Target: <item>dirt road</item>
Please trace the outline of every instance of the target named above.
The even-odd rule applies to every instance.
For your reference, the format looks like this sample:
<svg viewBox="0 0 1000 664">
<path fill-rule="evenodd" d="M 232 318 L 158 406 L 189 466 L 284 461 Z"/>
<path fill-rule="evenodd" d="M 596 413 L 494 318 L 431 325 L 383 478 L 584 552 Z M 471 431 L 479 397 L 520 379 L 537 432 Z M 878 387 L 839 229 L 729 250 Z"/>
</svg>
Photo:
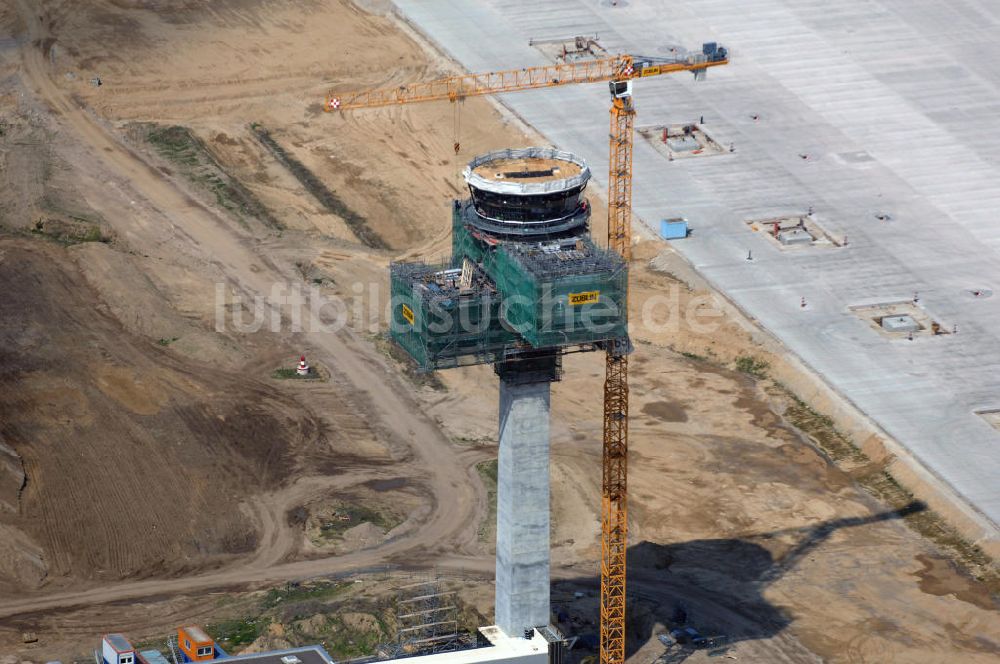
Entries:
<svg viewBox="0 0 1000 664">
<path fill-rule="evenodd" d="M 348 330 L 338 334 L 307 333 L 305 341 L 320 352 L 316 359 L 331 370 L 333 382 L 350 390 L 373 408 L 377 427 L 384 430 L 391 439 L 412 451 L 415 464 L 422 468 L 434 504 L 426 521 L 412 526 L 406 533 L 375 549 L 334 558 L 279 564 L 288 540 L 273 533 L 285 516 L 280 504 L 269 506 L 263 546 L 248 563 L 222 571 L 176 579 L 114 584 L 88 590 L 3 602 L 0 616 L 169 593 L 178 593 L 259 582 L 279 581 L 372 568 L 418 549 L 423 556 L 442 555 L 468 567 L 476 565 L 459 557 L 476 543 L 479 501 L 472 467 L 475 461 L 454 453 L 447 438 L 435 423 L 422 414 L 420 405 L 412 400 L 382 357 Z M 267 294 L 273 284 L 288 281 L 289 275 L 250 248 L 249 237 L 234 236 L 231 226 L 210 209 L 165 182 L 160 174 L 108 133 L 95 118 L 68 98 L 54 83 L 41 46 L 49 35 L 28 0 L 17 0 L 34 45 L 23 49 L 24 68 L 39 93 L 88 149 L 91 156 L 115 176 L 125 180 L 158 211 L 166 216 L 186 238 L 217 266 L 220 272 L 237 281 L 249 292 Z M 139 236 L 143 228 L 133 230 Z"/>
</svg>

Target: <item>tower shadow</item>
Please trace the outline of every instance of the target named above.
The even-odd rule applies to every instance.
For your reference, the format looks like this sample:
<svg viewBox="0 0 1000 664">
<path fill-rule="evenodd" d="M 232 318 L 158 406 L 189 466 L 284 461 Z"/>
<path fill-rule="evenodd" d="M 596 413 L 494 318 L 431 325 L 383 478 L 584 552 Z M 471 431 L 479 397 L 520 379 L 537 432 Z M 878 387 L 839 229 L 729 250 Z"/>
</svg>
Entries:
<svg viewBox="0 0 1000 664">
<path fill-rule="evenodd" d="M 901 518 L 927 510 L 926 503 L 915 501 L 901 508 L 868 516 L 836 519 L 805 527 L 785 529 L 734 539 L 707 539 L 662 545 L 644 541 L 629 547 L 627 554 L 629 595 L 626 655 L 631 656 L 653 638 L 662 637 L 664 653 L 657 661 L 661 664 L 676 664 L 684 661 L 699 649 L 724 651 L 726 646 L 742 641 L 771 638 L 793 622 L 791 617 L 764 597 L 765 590 L 812 553 L 837 531 Z M 573 658 L 578 661 L 598 650 L 599 600 L 600 579 L 596 577 L 581 577 L 553 583 L 553 609 L 557 623 L 567 635 L 579 636 Z M 700 638 L 696 639 L 691 633 L 680 634 L 682 643 L 668 634 L 673 630 L 683 631 L 691 627 Z"/>
</svg>

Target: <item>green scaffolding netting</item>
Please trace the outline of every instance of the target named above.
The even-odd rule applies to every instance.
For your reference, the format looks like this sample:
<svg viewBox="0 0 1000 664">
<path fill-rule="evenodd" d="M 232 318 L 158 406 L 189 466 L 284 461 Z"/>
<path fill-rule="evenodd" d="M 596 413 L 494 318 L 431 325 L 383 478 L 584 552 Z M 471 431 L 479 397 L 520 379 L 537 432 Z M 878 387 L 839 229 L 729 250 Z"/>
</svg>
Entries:
<svg viewBox="0 0 1000 664">
<path fill-rule="evenodd" d="M 470 364 L 497 362 L 512 351 L 591 344 L 627 337 L 627 317 L 624 307 L 628 270 L 619 255 L 596 247 L 586 235 L 569 239 L 573 246 L 558 252 L 539 243 L 506 243 L 480 234 L 463 223 L 459 209 L 453 215 L 453 254 L 450 264 L 435 265 L 399 263 L 391 267 L 393 306 L 391 337 L 411 355 L 423 370 Z M 459 288 L 458 279 L 466 259 L 475 267 L 473 285 Z"/>
</svg>

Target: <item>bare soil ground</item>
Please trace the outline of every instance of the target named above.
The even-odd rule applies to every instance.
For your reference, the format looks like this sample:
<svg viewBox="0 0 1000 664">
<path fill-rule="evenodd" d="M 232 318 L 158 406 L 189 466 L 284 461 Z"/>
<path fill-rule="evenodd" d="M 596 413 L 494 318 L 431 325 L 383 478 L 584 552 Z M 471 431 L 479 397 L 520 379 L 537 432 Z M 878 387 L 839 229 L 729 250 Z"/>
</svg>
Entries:
<svg viewBox="0 0 1000 664">
<path fill-rule="evenodd" d="M 122 630 L 138 641 L 156 638 L 182 622 L 220 624 L 249 615 L 267 622 L 256 646 L 334 639 L 344 656 L 386 634 L 379 603 L 416 568 L 453 580 L 473 616 L 491 614 L 493 558 L 482 524 L 491 510 L 478 467 L 495 457 L 496 378 L 482 366 L 418 378 L 388 354 L 377 333 L 389 259 L 440 258 L 450 252 L 448 204 L 464 190 L 458 173 L 472 154 L 543 142 L 483 99 L 464 102 L 457 136 L 454 108 L 436 104 L 332 116 L 319 108 L 327 88 L 383 85 L 438 75 L 451 67 L 393 20 L 342 0 L 246 1 L 17 0 L 0 6 L 0 311 L 0 653 L 21 660 L 86 657 L 102 632 Z M 713 651 L 673 650 L 666 661 L 705 661 L 714 654 L 761 662 L 993 662 L 1000 656 L 1000 613 L 992 591 L 951 560 L 972 561 L 923 537 L 900 497 L 871 490 L 883 462 L 837 456 L 803 420 L 799 403 L 771 375 L 795 384 L 780 353 L 758 346 L 752 325 L 727 309 L 661 242 L 638 244 L 632 269 L 633 321 L 648 307 L 658 327 L 637 328 L 632 373 L 631 535 L 632 661 L 664 654 L 655 635 L 678 623 L 678 606 L 703 633 L 726 636 Z M 595 355 L 571 356 L 553 399 L 553 596 L 570 632 L 595 634 L 601 363 Z M 253 332 L 231 321 L 252 316 L 251 296 L 271 293 L 274 284 L 308 286 L 364 306 L 352 330 L 291 329 L 291 310 L 265 306 L 280 324 Z M 327 574 L 366 579 L 371 597 L 305 595 L 301 612 L 276 612 L 271 586 Z M 291 366 L 303 351 L 325 379 L 274 381 L 274 368 Z M 603 234 L 601 204 L 593 191 L 595 237 Z"/>
</svg>

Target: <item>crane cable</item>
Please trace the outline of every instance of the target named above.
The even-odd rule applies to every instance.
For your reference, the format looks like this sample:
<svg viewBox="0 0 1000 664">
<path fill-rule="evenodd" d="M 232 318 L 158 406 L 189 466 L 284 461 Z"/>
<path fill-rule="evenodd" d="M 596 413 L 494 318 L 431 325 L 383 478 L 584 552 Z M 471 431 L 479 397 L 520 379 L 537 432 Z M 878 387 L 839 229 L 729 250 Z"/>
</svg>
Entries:
<svg viewBox="0 0 1000 664">
<path fill-rule="evenodd" d="M 453 102 L 454 107 L 453 112 L 453 147 L 456 155 L 460 152 L 461 146 L 460 142 L 461 130 L 461 105 L 464 104 L 464 97 L 462 97 Z"/>
</svg>

